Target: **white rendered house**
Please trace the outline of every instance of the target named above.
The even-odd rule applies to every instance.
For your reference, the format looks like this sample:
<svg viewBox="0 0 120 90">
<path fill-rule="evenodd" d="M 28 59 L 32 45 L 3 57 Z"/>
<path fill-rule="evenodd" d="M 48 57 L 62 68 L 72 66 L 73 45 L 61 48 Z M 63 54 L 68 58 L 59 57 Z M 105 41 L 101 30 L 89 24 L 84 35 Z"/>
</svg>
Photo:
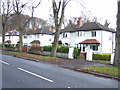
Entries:
<svg viewBox="0 0 120 90">
<path fill-rule="evenodd" d="M 6 32 L 5 37 L 5 43 L 16 44 L 17 44 L 17 43 L 19 40 L 19 32 L 15 30 L 10 31 Z"/>
<path fill-rule="evenodd" d="M 42 29 L 33 30 L 28 32 L 23 35 L 23 45 L 27 46 L 31 46 L 31 42 L 35 40 L 39 41 L 40 42 L 40 46 L 52 45 L 53 39 L 53 33 L 47 29 L 40 28 Z"/>
<path fill-rule="evenodd" d="M 112 29 L 107 27 L 108 26 L 101 25 L 100 23 L 94 22 L 88 22 L 84 24 L 82 24 L 82 18 L 79 18 L 78 23 L 78 25 L 74 25 L 63 30 L 62 30 L 60 35 L 60 39 L 64 45 L 67 45 L 77 47 L 79 48 L 81 52 L 86 52 L 87 45 L 88 47 L 89 45 L 90 49 L 92 49 L 94 53 L 112 53 L 114 51 L 115 47 L 115 30 Z"/>
</svg>

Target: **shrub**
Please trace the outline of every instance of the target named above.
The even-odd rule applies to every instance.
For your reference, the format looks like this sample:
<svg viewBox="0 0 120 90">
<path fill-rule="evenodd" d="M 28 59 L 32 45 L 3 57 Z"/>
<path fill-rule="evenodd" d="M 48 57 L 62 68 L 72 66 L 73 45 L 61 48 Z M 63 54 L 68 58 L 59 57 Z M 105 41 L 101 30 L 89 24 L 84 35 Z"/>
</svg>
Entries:
<svg viewBox="0 0 120 90">
<path fill-rule="evenodd" d="M 15 44 L 5 44 L 5 47 L 8 48 L 14 48 L 15 46 Z"/>
<path fill-rule="evenodd" d="M 109 54 L 93 54 L 93 60 L 106 60 L 110 61 L 110 59 L 111 55 Z"/>
<path fill-rule="evenodd" d="M 74 47 L 74 58 L 77 58 L 78 54 L 79 56 L 79 52 L 78 48 Z"/>
<path fill-rule="evenodd" d="M 42 51 L 43 49 L 43 47 L 39 46 L 33 46 L 31 47 L 30 47 L 29 51 Z"/>
<path fill-rule="evenodd" d="M 67 46 L 58 46 L 57 52 L 64 53 L 68 53 L 69 52 L 69 48 L 71 47 Z"/>
<path fill-rule="evenodd" d="M 45 46 L 43 47 L 43 51 L 50 51 L 51 53 L 52 47 L 50 44 L 49 46 Z"/>
</svg>

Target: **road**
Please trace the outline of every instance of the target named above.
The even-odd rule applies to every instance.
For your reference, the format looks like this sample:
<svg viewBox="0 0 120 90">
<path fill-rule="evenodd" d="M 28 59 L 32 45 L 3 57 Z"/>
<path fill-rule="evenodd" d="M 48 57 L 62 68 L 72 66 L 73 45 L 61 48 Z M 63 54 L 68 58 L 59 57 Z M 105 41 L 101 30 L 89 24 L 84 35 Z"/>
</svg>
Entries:
<svg viewBox="0 0 120 90">
<path fill-rule="evenodd" d="M 14 57 L 6 55 L 3 55 L 2 58 L 2 60 L 0 60 L 0 63 L 2 63 L 2 87 L 5 88 L 118 88 L 118 81 L 116 80 L 108 79 L 94 76 L 94 75 L 87 74 L 80 72 L 73 71 L 63 68 L 58 67 L 54 65 L 50 64 L 39 63 L 37 62 L 26 60 L 19 58 Z"/>
</svg>

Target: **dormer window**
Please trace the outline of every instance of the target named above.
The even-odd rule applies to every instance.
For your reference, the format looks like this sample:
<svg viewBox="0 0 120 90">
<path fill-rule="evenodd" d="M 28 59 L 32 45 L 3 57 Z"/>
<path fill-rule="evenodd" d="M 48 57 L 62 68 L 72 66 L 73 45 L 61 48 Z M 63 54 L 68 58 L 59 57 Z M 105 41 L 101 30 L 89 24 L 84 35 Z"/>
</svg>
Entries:
<svg viewBox="0 0 120 90">
<path fill-rule="evenodd" d="M 92 37 L 96 37 L 96 31 L 92 31 Z"/>
</svg>

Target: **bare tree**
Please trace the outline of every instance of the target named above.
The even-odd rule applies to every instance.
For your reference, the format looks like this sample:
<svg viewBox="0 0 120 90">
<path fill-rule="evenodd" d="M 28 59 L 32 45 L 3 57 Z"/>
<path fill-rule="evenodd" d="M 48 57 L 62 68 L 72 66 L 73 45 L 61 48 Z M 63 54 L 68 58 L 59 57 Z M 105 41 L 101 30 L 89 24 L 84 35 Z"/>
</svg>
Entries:
<svg viewBox="0 0 120 90">
<path fill-rule="evenodd" d="M 31 17 L 29 18 L 25 21 L 23 22 L 25 22 L 23 25 L 21 16 L 25 8 L 26 6 L 27 8 L 28 3 L 29 2 L 25 3 L 21 3 L 21 1 L 19 0 L 13 0 L 13 7 L 15 14 L 17 17 L 18 24 L 19 36 L 19 51 L 22 52 L 22 38 L 23 32 L 26 26 L 32 18 L 34 13 L 34 9 L 38 7 L 40 5 L 40 1 L 36 6 L 31 5 L 33 6 L 28 7 L 30 9 L 31 13 Z"/>
<path fill-rule="evenodd" d="M 2 45 L 3 43 L 2 48 L 4 51 L 5 45 L 4 46 L 5 41 L 5 34 L 6 30 L 7 22 L 10 16 L 10 12 L 11 13 L 13 9 L 12 10 L 12 5 L 10 0 L 6 0 L 8 1 L 3 1 L 2 4 Z"/>
<path fill-rule="evenodd" d="M 54 57 L 56 56 L 57 49 L 59 37 L 61 29 L 61 28 L 64 18 L 65 9 L 70 0 L 52 0 L 52 5 L 54 18 L 55 30 L 56 30 L 55 33 L 54 37 L 53 46 L 51 47 L 53 47 L 51 52 L 51 56 Z"/>
<path fill-rule="evenodd" d="M 117 21 L 117 25 L 116 38 L 116 43 L 115 54 L 114 61 L 113 65 L 116 66 L 120 66 L 120 0 L 118 0 L 118 8 Z"/>
</svg>

